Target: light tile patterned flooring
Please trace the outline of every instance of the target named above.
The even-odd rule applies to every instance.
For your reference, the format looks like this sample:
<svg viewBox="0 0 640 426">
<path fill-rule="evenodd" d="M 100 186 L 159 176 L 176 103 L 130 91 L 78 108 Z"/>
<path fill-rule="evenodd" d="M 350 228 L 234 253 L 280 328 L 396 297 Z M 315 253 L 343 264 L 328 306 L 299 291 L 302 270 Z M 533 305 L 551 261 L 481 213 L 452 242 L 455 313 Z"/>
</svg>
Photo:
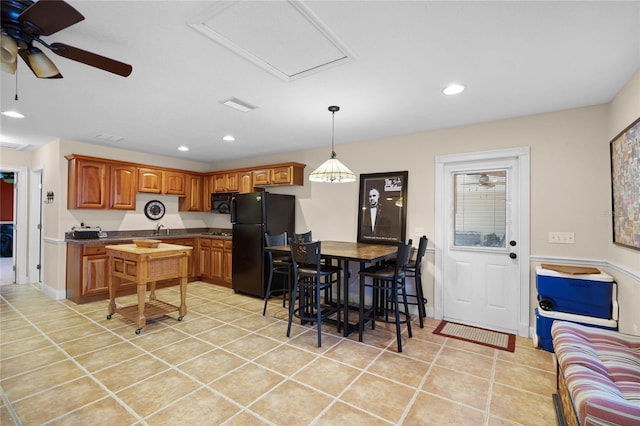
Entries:
<svg viewBox="0 0 640 426">
<path fill-rule="evenodd" d="M 261 315 L 263 302 L 208 283 L 196 282 L 188 284 L 188 313 L 181 323 L 174 315 L 149 322 L 140 335 L 134 334 L 135 326 L 117 314 L 107 321 L 107 301 L 81 305 L 49 299 L 36 285 L 12 285 L 0 287 L 0 382 L 2 397 L 0 424 L 50 425 L 220 425 L 330 425 L 449 424 L 472 425 L 535 425 L 556 423 L 551 396 L 556 386 L 552 354 L 533 348 L 530 339 L 518 338 L 515 354 L 431 334 L 438 322 L 430 319 L 422 330 L 415 321 L 413 339 L 403 334 L 404 353 L 397 354 L 394 331 L 377 322 L 376 331 L 366 330 L 363 343 L 357 342 L 357 333 L 343 339 L 330 325 L 323 328 L 323 348 L 316 348 L 316 328 L 294 325 L 291 338 L 286 337 L 286 313 L 279 299 L 272 299 L 266 318 Z M 158 298 L 177 304 L 179 297 L 177 287 L 158 290 Z M 118 304 L 134 303 L 134 295 L 118 298 Z"/>
</svg>

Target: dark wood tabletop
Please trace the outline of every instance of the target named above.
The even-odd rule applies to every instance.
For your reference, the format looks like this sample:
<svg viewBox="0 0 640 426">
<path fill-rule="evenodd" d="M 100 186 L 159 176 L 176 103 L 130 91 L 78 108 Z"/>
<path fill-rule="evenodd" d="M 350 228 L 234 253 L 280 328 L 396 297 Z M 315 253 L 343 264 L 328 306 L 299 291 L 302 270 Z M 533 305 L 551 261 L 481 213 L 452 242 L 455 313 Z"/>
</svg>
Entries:
<svg viewBox="0 0 640 426">
<path fill-rule="evenodd" d="M 321 243 L 321 256 L 330 257 L 343 260 L 362 262 L 376 262 L 392 256 L 396 254 L 398 250 L 396 246 L 392 245 L 375 244 L 351 242 L 324 240 Z M 290 252 L 290 248 L 287 244 L 286 246 L 277 246 L 265 247 L 265 250 L 276 252 Z"/>
</svg>

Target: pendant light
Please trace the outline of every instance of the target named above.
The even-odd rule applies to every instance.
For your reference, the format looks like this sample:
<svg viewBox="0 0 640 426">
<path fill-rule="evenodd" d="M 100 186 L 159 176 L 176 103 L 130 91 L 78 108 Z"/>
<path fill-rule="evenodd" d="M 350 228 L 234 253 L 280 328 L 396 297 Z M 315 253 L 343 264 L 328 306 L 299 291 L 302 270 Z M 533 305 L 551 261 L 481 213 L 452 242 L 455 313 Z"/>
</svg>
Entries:
<svg viewBox="0 0 640 426">
<path fill-rule="evenodd" d="M 354 173 L 337 159 L 334 147 L 335 121 L 335 112 L 340 110 L 340 106 L 329 106 L 328 109 L 332 114 L 332 148 L 331 157 L 323 163 L 310 174 L 309 180 L 313 182 L 341 183 L 356 182 L 356 177 Z"/>
</svg>

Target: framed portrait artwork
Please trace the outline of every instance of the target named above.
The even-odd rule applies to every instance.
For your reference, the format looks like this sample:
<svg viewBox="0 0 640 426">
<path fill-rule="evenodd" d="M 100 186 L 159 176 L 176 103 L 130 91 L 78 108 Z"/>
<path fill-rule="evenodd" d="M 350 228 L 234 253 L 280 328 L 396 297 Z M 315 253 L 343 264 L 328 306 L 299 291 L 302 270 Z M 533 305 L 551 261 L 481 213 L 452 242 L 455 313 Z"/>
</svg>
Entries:
<svg viewBox="0 0 640 426">
<path fill-rule="evenodd" d="M 613 241 L 616 244 L 640 250 L 640 118 L 638 118 L 610 142 L 612 197 Z"/>
<path fill-rule="evenodd" d="M 396 244 L 404 242 L 406 233 L 407 190 L 408 176 L 407 170 L 399 172 L 393 172 L 369 174 L 360 174 L 358 221 L 358 232 L 357 241 L 367 243 Z"/>
</svg>

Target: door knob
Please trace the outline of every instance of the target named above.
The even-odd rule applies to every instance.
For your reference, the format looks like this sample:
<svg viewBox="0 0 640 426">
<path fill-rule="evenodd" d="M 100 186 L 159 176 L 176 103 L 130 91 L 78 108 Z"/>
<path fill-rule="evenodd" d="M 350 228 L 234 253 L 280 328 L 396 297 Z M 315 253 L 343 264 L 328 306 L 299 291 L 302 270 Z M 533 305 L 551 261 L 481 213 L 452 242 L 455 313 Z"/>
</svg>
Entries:
<svg viewBox="0 0 640 426">
<path fill-rule="evenodd" d="M 512 240 L 509 242 L 509 245 L 513 247 L 516 246 L 517 242 L 516 244 L 516 241 Z"/>
<path fill-rule="evenodd" d="M 513 253 L 509 253 L 509 257 L 512 259 L 516 259 L 517 258 L 517 254 L 512 252 Z"/>
</svg>

